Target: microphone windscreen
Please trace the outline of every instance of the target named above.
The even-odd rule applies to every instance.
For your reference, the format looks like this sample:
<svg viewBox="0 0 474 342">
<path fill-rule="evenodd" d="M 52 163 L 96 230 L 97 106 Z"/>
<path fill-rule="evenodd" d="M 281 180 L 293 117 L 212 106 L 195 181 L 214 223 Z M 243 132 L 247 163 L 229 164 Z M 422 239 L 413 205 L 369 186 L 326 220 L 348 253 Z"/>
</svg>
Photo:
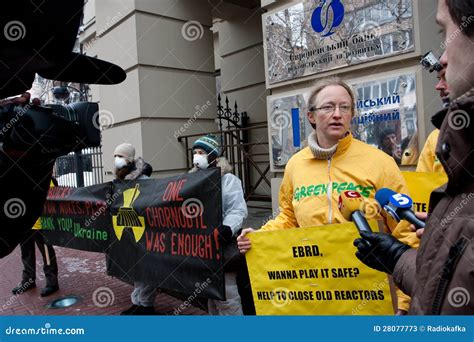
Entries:
<svg viewBox="0 0 474 342">
<path fill-rule="evenodd" d="M 397 193 L 392 190 L 387 188 L 382 188 L 377 191 L 375 195 L 375 198 L 379 204 L 383 207 L 389 203 L 390 201 L 390 197 Z"/>
<path fill-rule="evenodd" d="M 355 191 L 344 191 L 339 195 L 338 206 L 339 209 L 344 218 L 348 221 L 353 221 L 351 216 L 354 211 L 358 210 L 363 211 L 364 205 L 364 199 L 361 194 Z"/>
</svg>

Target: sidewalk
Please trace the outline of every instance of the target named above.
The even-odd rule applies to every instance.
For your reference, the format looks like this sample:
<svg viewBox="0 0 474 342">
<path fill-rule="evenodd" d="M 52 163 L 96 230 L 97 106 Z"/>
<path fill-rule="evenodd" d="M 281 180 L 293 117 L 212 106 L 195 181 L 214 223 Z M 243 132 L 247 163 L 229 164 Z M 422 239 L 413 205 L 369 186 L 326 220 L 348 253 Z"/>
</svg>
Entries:
<svg viewBox="0 0 474 342">
<path fill-rule="evenodd" d="M 40 297 L 40 292 L 45 283 L 42 267 L 42 259 L 38 249 L 36 254 L 37 264 L 37 271 L 36 288 L 19 295 L 13 295 L 11 291 L 21 279 L 22 266 L 19 246 L 13 253 L 0 260 L 0 315 L 117 315 L 131 305 L 130 294 L 133 287 L 119 280 L 106 275 L 106 269 L 105 258 L 103 254 L 87 252 L 59 247 L 55 247 L 58 262 L 60 290 L 49 297 L 44 298 Z M 158 293 L 155 305 L 157 314 L 164 315 L 174 315 L 174 311 L 184 302 L 163 293 Z M 79 297 L 80 301 L 69 308 L 59 309 L 51 309 L 46 307 L 49 302 L 55 299 L 73 295 Z M 179 315 L 206 315 L 207 313 L 197 308 L 190 306 L 183 310 Z"/>
</svg>

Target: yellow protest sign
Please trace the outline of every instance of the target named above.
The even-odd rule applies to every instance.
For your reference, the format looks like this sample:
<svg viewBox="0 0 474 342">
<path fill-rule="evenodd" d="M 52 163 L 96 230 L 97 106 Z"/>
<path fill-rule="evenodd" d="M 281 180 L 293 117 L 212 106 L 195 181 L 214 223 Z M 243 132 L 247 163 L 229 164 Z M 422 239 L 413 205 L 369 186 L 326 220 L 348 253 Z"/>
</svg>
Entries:
<svg viewBox="0 0 474 342">
<path fill-rule="evenodd" d="M 356 258 L 353 242 L 359 235 L 354 223 L 348 223 L 313 227 L 257 232 L 248 235 L 253 247 L 247 252 L 246 257 L 256 311 L 258 315 L 390 315 L 394 313 L 389 282 L 386 274 L 367 267 Z M 378 230 L 376 221 L 370 221 L 372 231 Z"/>
<path fill-rule="evenodd" d="M 431 192 L 435 189 L 439 187 L 447 182 L 447 177 L 445 173 L 410 172 L 404 171 L 402 173 L 404 177 L 408 187 L 411 197 L 413 201 L 413 210 L 416 212 L 427 212 Z"/>
</svg>

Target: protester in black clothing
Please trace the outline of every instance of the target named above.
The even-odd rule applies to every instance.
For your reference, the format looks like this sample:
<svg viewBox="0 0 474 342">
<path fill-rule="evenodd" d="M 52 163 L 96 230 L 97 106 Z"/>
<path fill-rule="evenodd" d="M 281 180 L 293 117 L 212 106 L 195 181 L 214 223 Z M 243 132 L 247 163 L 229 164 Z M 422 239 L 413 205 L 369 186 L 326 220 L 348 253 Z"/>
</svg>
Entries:
<svg viewBox="0 0 474 342">
<path fill-rule="evenodd" d="M 59 290 L 58 281 L 58 268 L 54 248 L 50 245 L 45 244 L 44 239 L 39 229 L 41 229 L 41 223 L 39 218 L 33 228 L 26 232 L 23 239 L 20 243 L 21 255 L 23 266 L 22 280 L 12 291 L 13 294 L 21 294 L 31 289 L 36 287 L 36 259 L 35 242 L 43 258 L 43 269 L 46 280 L 46 285 L 41 291 L 40 296 L 45 297 L 51 295 Z M 51 186 L 57 186 L 57 181 L 52 177 Z"/>
</svg>

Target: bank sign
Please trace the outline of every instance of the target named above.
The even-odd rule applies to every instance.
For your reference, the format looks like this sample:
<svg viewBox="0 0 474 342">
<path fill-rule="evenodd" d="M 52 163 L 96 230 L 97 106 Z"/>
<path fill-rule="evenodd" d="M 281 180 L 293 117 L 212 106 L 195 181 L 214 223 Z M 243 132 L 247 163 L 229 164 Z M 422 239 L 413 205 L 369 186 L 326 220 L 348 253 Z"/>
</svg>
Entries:
<svg viewBox="0 0 474 342">
<path fill-rule="evenodd" d="M 263 16 L 265 32 L 265 45 L 268 84 L 273 84 L 319 73 L 409 52 L 414 51 L 413 12 L 413 5 L 411 0 L 382 0 L 369 2 L 360 0 L 345 1 L 339 0 L 310 0 L 302 1 L 287 8 L 276 12 L 271 12 Z"/>
<path fill-rule="evenodd" d="M 397 161 L 401 165 L 416 165 L 419 153 L 418 148 L 418 134 L 416 88 L 416 68 L 398 69 L 396 72 L 380 73 L 376 75 L 370 75 L 357 79 L 349 79 L 345 81 L 354 89 L 356 113 L 351 122 L 351 130 L 354 137 L 377 148 L 393 153 L 400 150 L 400 157 Z M 271 172 L 282 172 L 290 158 L 297 152 L 307 145 L 307 136 L 314 131 L 309 122 L 307 116 L 308 108 L 307 104 L 312 88 L 303 88 L 298 90 L 272 95 L 267 98 L 269 133 L 269 138 L 271 150 Z M 395 135 L 391 148 L 382 149 L 382 140 L 390 132 Z"/>
</svg>

